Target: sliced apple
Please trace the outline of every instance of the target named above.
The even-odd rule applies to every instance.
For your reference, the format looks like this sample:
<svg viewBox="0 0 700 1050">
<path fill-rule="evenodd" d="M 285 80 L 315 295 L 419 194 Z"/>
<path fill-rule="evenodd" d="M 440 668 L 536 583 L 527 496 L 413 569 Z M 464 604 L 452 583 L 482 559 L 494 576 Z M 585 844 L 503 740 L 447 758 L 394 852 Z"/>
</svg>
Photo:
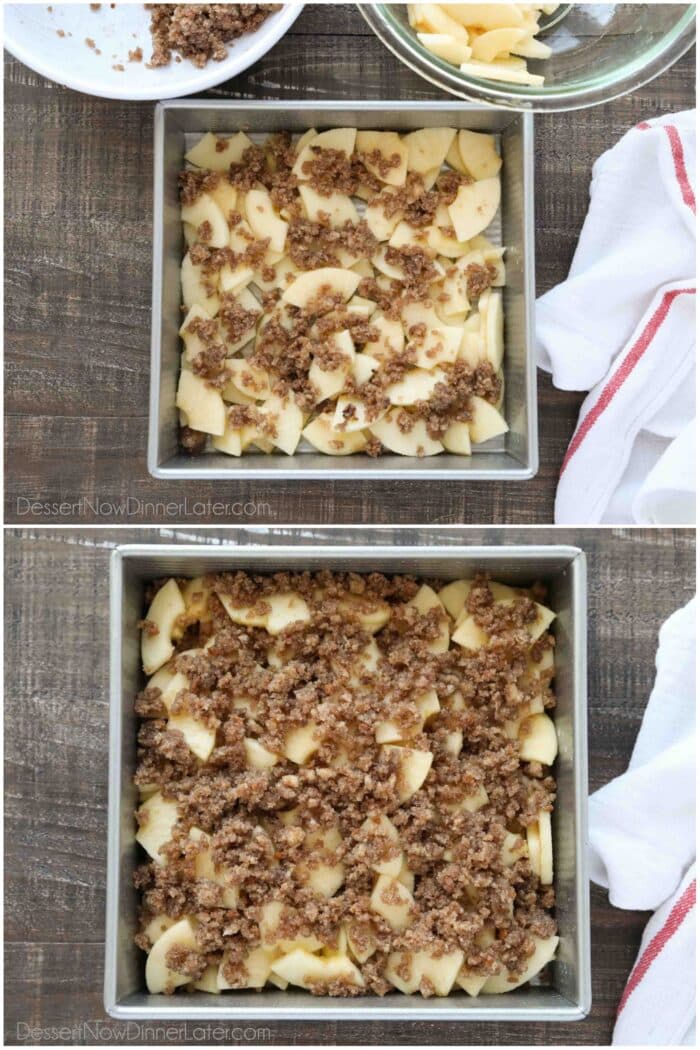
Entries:
<svg viewBox="0 0 700 1050">
<path fill-rule="evenodd" d="M 371 317 L 370 323 L 372 328 L 376 329 L 377 337 L 366 343 L 363 351 L 380 361 L 389 359 L 403 352 L 405 343 L 403 327 L 400 321 L 387 318 L 384 313 L 379 311 Z"/>
<path fill-rule="evenodd" d="M 139 807 L 137 814 L 139 828 L 136 834 L 135 838 L 157 864 L 162 866 L 165 862 L 160 853 L 161 847 L 171 840 L 173 831 L 178 819 L 177 804 L 174 800 L 165 799 L 159 790 Z"/>
<path fill-rule="evenodd" d="M 245 358 L 235 358 L 227 360 L 227 369 L 231 378 L 231 382 L 238 390 L 254 400 L 264 400 L 271 396 L 270 375 L 266 370 L 252 363 Z M 226 398 L 226 389 L 222 395 Z"/>
<path fill-rule="evenodd" d="M 170 715 L 167 725 L 169 730 L 175 730 L 182 733 L 185 743 L 197 758 L 204 762 L 208 760 L 214 748 L 216 740 L 216 728 L 208 725 L 200 720 L 195 718 L 187 710 L 179 713 Z"/>
<path fill-rule="evenodd" d="M 417 953 L 417 964 L 421 973 L 421 981 L 428 981 L 432 992 L 436 995 L 441 997 L 448 996 L 453 987 L 464 961 L 464 952 L 459 949 L 437 956 L 428 951 L 421 951 Z"/>
<path fill-rule="evenodd" d="M 487 360 L 491 363 L 496 372 L 501 368 L 504 354 L 504 322 L 502 300 L 502 292 L 490 288 L 487 301 L 485 315 L 485 344 Z"/>
<path fill-rule="evenodd" d="M 455 199 L 447 208 L 458 241 L 466 241 L 485 230 L 495 216 L 500 204 L 501 186 L 499 177 L 490 177 L 460 186 Z"/>
<path fill-rule="evenodd" d="M 440 384 L 446 382 L 446 374 L 439 369 L 430 371 L 419 368 L 407 370 L 401 379 L 389 385 L 385 392 L 392 405 L 409 406 L 414 405 L 420 401 L 429 400 L 436 387 Z"/>
<path fill-rule="evenodd" d="M 414 597 L 407 603 L 407 607 L 415 608 L 421 616 L 429 615 L 433 610 L 437 610 L 440 627 L 440 634 L 427 645 L 428 650 L 436 653 L 445 652 L 449 649 L 450 634 L 448 618 L 444 607 L 439 597 L 432 588 L 426 585 L 422 585 Z"/>
<path fill-rule="evenodd" d="M 357 922 L 346 923 L 345 929 L 349 951 L 356 961 L 361 964 L 367 961 L 377 951 L 377 942 L 371 927 Z"/>
<path fill-rule="evenodd" d="M 501 856 L 503 864 L 507 867 L 511 867 L 515 864 L 517 860 L 528 856 L 528 851 L 525 839 L 520 835 L 509 832 L 507 832 L 505 836 L 501 851 Z"/>
<path fill-rule="evenodd" d="M 540 876 L 541 868 L 541 850 L 539 834 L 539 823 L 535 822 L 527 826 L 526 831 L 526 836 L 527 852 L 529 859 L 531 869 L 535 875 Z"/>
<path fill-rule="evenodd" d="M 160 914 L 153 917 L 145 927 L 143 931 L 150 942 L 152 946 L 160 936 L 175 923 L 176 920 L 164 914 Z"/>
<path fill-rule="evenodd" d="M 456 134 L 456 129 L 447 127 L 431 127 L 417 130 L 406 135 L 403 140 L 408 149 L 408 171 L 415 171 L 424 176 L 442 165 Z"/>
<path fill-rule="evenodd" d="M 409 926 L 412 920 L 412 911 L 414 904 L 413 895 L 403 884 L 388 876 L 380 875 L 377 880 L 370 898 L 370 909 L 380 915 L 395 932 L 401 932 Z"/>
<path fill-rule="evenodd" d="M 502 166 L 502 160 L 497 149 L 495 136 L 490 134 L 461 129 L 458 135 L 458 146 L 464 170 L 476 180 L 482 180 L 497 176 Z"/>
<path fill-rule="evenodd" d="M 199 305 L 210 317 L 214 317 L 219 311 L 220 303 L 218 296 L 205 277 L 202 270 L 202 265 L 193 263 L 189 250 L 184 256 L 181 266 L 181 282 L 182 298 L 185 308 L 189 310 L 193 305 Z"/>
<path fill-rule="evenodd" d="M 193 204 L 181 206 L 181 220 L 192 225 L 197 230 L 197 239 L 208 246 L 215 248 L 224 248 L 229 242 L 229 226 L 222 210 L 211 196 L 203 193 Z"/>
<path fill-rule="evenodd" d="M 397 208 L 391 216 L 386 216 L 382 198 L 390 198 L 394 192 L 390 187 L 385 187 L 376 199 L 369 203 L 365 211 L 364 217 L 371 232 L 380 243 L 389 240 L 402 218 L 402 210 Z"/>
<path fill-rule="evenodd" d="M 472 56 L 472 50 L 465 41 L 457 40 L 448 33 L 426 33 L 418 32 L 417 36 L 419 40 L 429 51 L 445 61 L 455 65 L 467 62 Z"/>
<path fill-rule="evenodd" d="M 499 410 L 484 399 L 474 395 L 471 400 L 471 406 L 472 418 L 469 423 L 470 436 L 473 443 L 477 444 L 506 433 L 509 429 L 508 425 Z"/>
<path fill-rule="evenodd" d="M 533 761 L 552 766 L 558 753 L 558 743 L 555 725 L 552 720 L 547 714 L 539 713 L 529 717 L 521 723 L 520 734 L 520 756 L 522 761 Z"/>
<path fill-rule="evenodd" d="M 253 232 L 258 239 L 269 239 L 269 246 L 273 251 L 280 252 L 284 251 L 288 227 L 288 223 L 279 217 L 276 213 L 269 194 L 266 190 L 252 189 L 245 194 L 245 214 Z"/>
<path fill-rule="evenodd" d="M 336 128 L 319 133 L 312 138 L 299 149 L 292 172 L 301 180 L 309 180 L 310 172 L 305 170 L 306 165 L 313 162 L 320 149 L 341 151 L 348 159 L 352 155 L 355 145 L 357 131 L 353 128 Z"/>
<path fill-rule="evenodd" d="M 310 610 L 305 600 L 297 592 L 291 591 L 267 596 L 265 600 L 270 607 L 267 619 L 266 628 L 268 632 L 273 635 L 279 634 L 293 623 L 309 622 L 311 618 Z"/>
<path fill-rule="evenodd" d="M 244 974 L 236 977 L 235 983 L 231 984 L 227 979 L 224 972 L 227 964 L 226 954 L 219 967 L 217 981 L 220 990 L 251 988 L 259 989 L 264 987 L 272 972 L 271 967 L 275 957 L 274 953 L 260 946 L 249 951 L 244 960 Z"/>
<path fill-rule="evenodd" d="M 290 984 L 308 989 L 316 985 L 340 981 L 347 982 L 363 987 L 364 980 L 360 972 L 346 954 L 334 953 L 322 956 L 314 955 L 302 949 L 298 949 L 272 962 L 272 971 Z"/>
<path fill-rule="evenodd" d="M 195 856 L 194 863 L 195 877 L 199 879 L 206 879 L 223 888 L 221 901 L 223 908 L 234 909 L 239 906 L 240 900 L 238 887 L 230 883 L 227 870 L 222 866 L 214 863 L 210 841 L 210 836 L 197 827 L 192 827 L 189 836 L 192 840 L 200 844 L 200 848 Z"/>
<path fill-rule="evenodd" d="M 375 634 L 391 619 L 391 606 L 384 600 L 377 598 L 365 598 L 364 596 L 348 594 L 341 598 L 338 603 L 339 608 L 358 620 L 362 627 L 370 633 Z"/>
<path fill-rule="evenodd" d="M 399 419 L 406 410 L 396 407 L 389 410 L 383 418 L 372 424 L 367 428 L 391 451 L 400 455 L 421 457 L 435 455 L 442 451 L 442 444 L 428 434 L 425 422 L 422 418 L 414 417 L 410 431 L 405 431 L 399 424 Z"/>
<path fill-rule="evenodd" d="M 468 35 L 463 24 L 450 14 L 446 12 L 442 6 L 429 3 L 418 3 L 420 4 L 409 5 L 415 20 L 415 28 L 432 33 L 449 35 L 453 38 L 464 43 L 468 43 Z M 465 7 L 470 5 L 453 5 L 456 7 Z M 450 13 L 454 6 L 450 5 Z"/>
<path fill-rule="evenodd" d="M 449 5 L 452 18 L 463 26 L 476 27 L 486 30 L 506 27 L 523 26 L 525 19 L 525 15 L 522 9 L 525 5 L 506 3 L 498 3 L 482 4 L 476 3 L 454 4 Z"/>
<path fill-rule="evenodd" d="M 147 688 L 158 688 L 161 693 L 160 700 L 168 712 L 173 701 L 179 692 L 189 688 L 189 681 L 184 674 L 177 672 L 170 666 L 160 668 L 147 682 Z"/>
<path fill-rule="evenodd" d="M 207 133 L 198 141 L 194 147 L 185 154 L 185 160 L 198 167 L 215 171 L 224 172 L 228 171 L 232 163 L 239 164 L 246 150 L 254 144 L 242 131 L 231 137 L 219 137 L 211 133 Z"/>
<path fill-rule="evenodd" d="M 193 429 L 212 435 L 223 435 L 226 427 L 226 407 L 219 390 L 209 385 L 204 378 L 189 371 L 181 370 L 176 397 L 176 406 L 184 415 L 186 424 Z"/>
<path fill-rule="evenodd" d="M 299 191 L 307 217 L 313 221 L 319 221 L 326 215 L 332 227 L 343 226 L 347 221 L 357 225 L 359 219 L 357 210 L 352 200 L 348 195 L 340 193 L 333 193 L 328 196 L 321 195 L 308 184 L 300 184 Z"/>
<path fill-rule="evenodd" d="M 471 60 L 460 65 L 460 71 L 468 76 L 530 86 L 542 86 L 545 77 L 530 73 L 525 69 L 516 68 L 503 62 L 484 63 Z"/>
<path fill-rule="evenodd" d="M 527 33 L 521 28 L 513 28 L 504 27 L 484 32 L 471 38 L 473 59 L 482 62 L 492 62 L 502 53 L 509 53 L 515 45 L 526 37 Z"/>
<path fill-rule="evenodd" d="M 341 456 L 362 452 L 367 447 L 367 438 L 362 431 L 345 432 L 334 430 L 332 424 L 333 416 L 328 413 L 322 413 L 306 426 L 302 432 L 302 436 L 319 451 L 328 455 Z"/>
<path fill-rule="evenodd" d="M 284 755 L 291 761 L 298 765 L 304 765 L 320 746 L 321 742 L 321 735 L 318 726 L 312 722 L 292 729 L 287 733 L 284 746 Z"/>
<path fill-rule="evenodd" d="M 392 744 L 383 745 L 383 750 L 392 755 L 398 760 L 397 775 L 397 789 L 399 800 L 403 803 L 415 794 L 422 786 L 431 768 L 434 756 L 432 752 L 397 746 Z"/>
<path fill-rule="evenodd" d="M 452 641 L 466 649 L 472 651 L 476 651 L 489 645 L 489 637 L 477 624 L 472 615 L 467 615 L 452 635 Z"/>
<path fill-rule="evenodd" d="M 188 916 L 170 926 L 156 941 L 147 957 L 145 977 L 149 993 L 156 994 L 173 991 L 177 987 L 191 982 L 191 976 L 174 971 L 168 968 L 167 958 L 171 949 L 179 948 L 189 952 L 198 952 L 198 947 L 195 930 L 195 920 Z"/>
<path fill-rule="evenodd" d="M 485 994 L 500 994 L 511 991 L 529 981 L 541 971 L 554 957 L 559 941 L 557 935 L 546 938 L 533 937 L 535 944 L 535 950 L 528 960 L 524 971 L 519 975 L 511 980 L 508 971 L 504 968 L 501 973 L 489 977 L 482 988 Z"/>
<path fill-rule="evenodd" d="M 303 415 L 292 395 L 288 393 L 287 397 L 282 398 L 277 395 L 271 395 L 258 410 L 263 417 L 270 420 L 274 428 L 274 434 L 268 435 L 273 445 L 288 455 L 293 455 L 298 445 L 304 424 Z"/>
<path fill-rule="evenodd" d="M 219 966 L 215 964 L 208 965 L 200 978 L 192 982 L 192 988 L 210 994 L 220 994 L 221 990 L 218 985 L 218 978 Z"/>
<path fill-rule="evenodd" d="M 248 768 L 257 769 L 267 769 L 271 768 L 279 762 L 279 756 L 265 748 L 254 738 L 247 737 L 243 740 L 246 758 L 246 764 Z"/>
<path fill-rule="evenodd" d="M 361 279 L 360 275 L 348 270 L 335 267 L 326 267 L 302 273 L 283 293 L 282 301 L 303 309 L 308 309 L 311 304 L 325 296 L 341 296 L 346 302 L 356 291 Z"/>
<path fill-rule="evenodd" d="M 315 358 L 309 370 L 309 380 L 318 393 L 316 403 L 334 397 L 343 390 L 352 371 L 356 356 L 352 338 L 347 330 L 331 334 L 329 341 L 333 348 L 340 356 L 340 362 L 334 369 L 324 369 Z"/>
<path fill-rule="evenodd" d="M 219 272 L 219 286 L 222 293 L 227 293 L 234 296 L 238 296 L 254 277 L 254 270 L 243 262 L 238 262 L 234 267 L 227 263 Z"/>
<path fill-rule="evenodd" d="M 474 581 L 467 579 L 453 581 L 445 586 L 438 592 L 438 596 L 443 605 L 451 617 L 455 620 L 463 609 L 470 592 Z"/>
<path fill-rule="evenodd" d="M 340 433 L 349 433 L 371 429 L 373 424 L 378 423 L 386 414 L 389 409 L 381 409 L 370 414 L 370 410 L 366 402 L 359 397 L 342 395 L 338 398 L 332 420 L 332 427 Z M 356 356 L 358 360 L 364 356 L 360 354 Z"/>
<path fill-rule="evenodd" d="M 551 821 L 551 814 L 545 810 L 539 813 L 538 824 L 540 847 L 540 880 L 543 885 L 551 885 L 553 882 L 553 847 Z"/>
<path fill-rule="evenodd" d="M 446 451 L 454 454 L 467 456 L 471 455 L 471 439 L 470 435 L 469 424 L 465 422 L 453 421 L 442 434 L 441 439 L 443 445 Z"/>
<path fill-rule="evenodd" d="M 144 672 L 150 676 L 170 659 L 174 651 L 172 640 L 176 633 L 178 619 L 185 615 L 186 607 L 180 589 L 174 579 L 170 579 L 157 592 L 150 605 L 145 618 L 152 627 L 143 629 L 141 635 L 141 655 Z"/>
<path fill-rule="evenodd" d="M 394 186 L 403 186 L 406 181 L 409 149 L 396 132 L 358 131 L 355 146 L 357 152 L 368 171 L 387 184 Z"/>
</svg>

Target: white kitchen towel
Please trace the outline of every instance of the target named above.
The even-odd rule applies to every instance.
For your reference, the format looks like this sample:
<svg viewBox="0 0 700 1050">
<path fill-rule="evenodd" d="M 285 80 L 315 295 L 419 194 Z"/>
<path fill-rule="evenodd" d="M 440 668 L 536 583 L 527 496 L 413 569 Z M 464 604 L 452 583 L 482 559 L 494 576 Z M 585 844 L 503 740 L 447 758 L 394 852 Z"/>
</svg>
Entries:
<svg viewBox="0 0 700 1050">
<path fill-rule="evenodd" d="M 618 908 L 655 911 L 644 933 L 640 951 L 619 1005 L 613 1042 L 620 1045 L 686 1045 L 694 1033 L 695 1005 L 695 723 L 696 599 L 669 617 L 661 628 L 656 659 L 656 678 L 627 772 L 593 794 L 589 804 L 589 832 L 592 880 L 608 889 L 611 903 Z"/>
<path fill-rule="evenodd" d="M 553 384 L 561 389 L 590 391 L 562 466 L 555 507 L 556 524 L 639 523 L 692 523 L 695 519 L 695 446 L 687 440 L 695 415 L 695 111 L 688 111 L 639 124 L 594 163 L 589 209 L 567 280 L 540 298 L 536 307 L 539 365 L 552 373 Z"/>
</svg>

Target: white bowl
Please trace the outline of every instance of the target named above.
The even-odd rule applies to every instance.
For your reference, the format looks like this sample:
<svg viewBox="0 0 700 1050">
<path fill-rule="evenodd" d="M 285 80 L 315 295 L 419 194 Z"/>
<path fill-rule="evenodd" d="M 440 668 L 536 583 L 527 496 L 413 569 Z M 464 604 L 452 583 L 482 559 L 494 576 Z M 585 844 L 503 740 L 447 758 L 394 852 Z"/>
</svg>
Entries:
<svg viewBox="0 0 700 1050">
<path fill-rule="evenodd" d="M 151 56 L 150 14 L 141 3 L 126 3 L 122 0 L 112 8 L 109 3 L 101 5 L 99 11 L 92 11 L 89 4 L 62 4 L 30 3 L 4 5 L 4 44 L 12 55 L 38 73 L 63 85 L 88 94 L 112 99 L 143 100 L 167 99 L 196 93 L 228 80 L 245 70 L 271 49 L 290 27 L 303 9 L 304 3 L 288 3 L 267 18 L 257 31 L 242 36 L 228 45 L 228 57 L 220 62 L 210 61 L 201 70 L 187 59 L 177 62 L 174 54 L 169 65 L 155 69 L 145 68 Z M 142 62 L 129 62 L 128 53 L 139 46 L 143 52 Z M 113 68 L 120 64 L 124 66 L 123 72 Z M 87 40 L 94 41 L 94 48 L 87 44 Z"/>
</svg>

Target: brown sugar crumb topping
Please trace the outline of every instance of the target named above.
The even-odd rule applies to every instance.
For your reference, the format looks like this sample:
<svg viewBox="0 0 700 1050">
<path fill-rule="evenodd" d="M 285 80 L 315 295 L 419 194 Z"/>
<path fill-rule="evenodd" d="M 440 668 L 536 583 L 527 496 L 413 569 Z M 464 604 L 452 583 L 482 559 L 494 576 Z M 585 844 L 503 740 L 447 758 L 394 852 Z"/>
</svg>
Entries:
<svg viewBox="0 0 700 1050">
<path fill-rule="evenodd" d="M 227 57 L 228 51 L 226 45 L 244 34 L 256 31 L 269 15 L 281 7 L 276 4 L 234 4 L 145 4 L 146 9 L 151 10 L 151 23 L 150 27 L 153 43 L 153 52 L 149 65 L 155 68 L 170 64 L 173 50 L 190 60 L 201 69 L 209 60 L 222 61 Z"/>
<path fill-rule="evenodd" d="M 491 645 L 473 652 L 451 642 L 443 652 L 435 645 L 448 616 L 439 606 L 422 613 L 410 604 L 421 584 L 411 576 L 322 572 L 260 575 L 237 572 L 205 577 L 196 597 L 197 615 L 186 614 L 171 667 L 188 680 L 165 710 L 160 689 L 146 686 L 134 702 L 140 720 L 136 781 L 177 804 L 177 821 L 159 859 L 139 866 L 133 880 L 142 897 L 137 945 L 148 951 L 147 925 L 156 916 L 195 918 L 196 949 L 172 946 L 164 959 L 170 970 L 196 981 L 208 965 L 218 966 L 231 987 L 249 986 L 248 955 L 263 943 L 261 924 L 272 901 L 280 905 L 274 929 L 263 945 L 277 958 L 287 951 L 278 942 L 311 937 L 318 948 L 335 949 L 343 928 L 351 937 L 349 958 L 362 983 L 342 973 L 328 980 L 309 975 L 304 985 L 315 995 L 388 994 L 388 960 L 402 979 L 411 980 L 412 952 L 426 952 L 436 958 L 458 950 L 473 974 L 522 973 L 538 939 L 555 934 L 554 891 L 533 873 L 526 855 L 509 865 L 503 858 L 507 834 L 524 843 L 527 826 L 553 807 L 556 785 L 547 766 L 522 760 L 507 727 L 534 695 L 554 706 L 549 674 L 536 681 L 527 668 L 555 642 L 547 632 L 533 645 L 528 629 L 538 614 L 535 602 L 547 597 L 539 587 L 518 590 L 510 604 L 496 602 L 485 577 L 475 579 L 464 608 L 491 637 Z M 306 604 L 308 618 L 291 620 L 278 633 L 230 619 L 223 602 L 252 621 L 271 615 L 279 595 L 291 594 Z M 206 761 L 195 758 L 182 731 L 169 727 L 169 718 L 185 712 L 214 732 L 214 747 Z M 432 764 L 421 785 L 406 798 L 398 747 L 432 754 Z M 313 724 L 315 750 L 301 762 L 286 757 L 290 731 Z M 251 739 L 277 757 L 274 766 L 251 766 L 246 751 Z M 195 861 L 206 846 L 222 884 L 196 874 Z M 400 860 L 408 879 L 389 878 L 376 892 L 379 866 Z M 331 892 L 314 889 L 313 878 L 330 869 L 341 873 Z M 440 708 L 423 720 L 415 701 L 434 690 Z M 396 727 L 393 748 L 377 742 L 378 726 L 389 722 Z M 404 923 L 392 924 L 386 916 L 408 901 Z M 223 906 L 224 884 L 237 890 L 237 905 Z M 460 804 L 480 791 L 487 797 L 477 810 Z M 437 992 L 428 974 L 418 988 L 424 996 Z M 206 834 L 206 843 L 191 837 L 193 827 Z M 384 609 L 381 629 L 370 618 Z M 233 406 L 232 412 L 247 413 L 250 406 Z M 449 745 L 461 733 L 461 748 Z M 163 580 L 148 591 L 150 601 Z"/>
</svg>

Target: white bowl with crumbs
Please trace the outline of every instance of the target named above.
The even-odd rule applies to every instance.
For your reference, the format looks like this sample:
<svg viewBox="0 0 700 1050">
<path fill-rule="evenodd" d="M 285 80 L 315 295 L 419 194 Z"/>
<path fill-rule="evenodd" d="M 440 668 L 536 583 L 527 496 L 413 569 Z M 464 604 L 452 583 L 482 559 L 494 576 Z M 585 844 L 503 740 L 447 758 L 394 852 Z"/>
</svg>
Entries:
<svg viewBox="0 0 700 1050">
<path fill-rule="evenodd" d="M 221 60 L 201 58 L 202 66 L 173 49 L 168 65 L 151 66 L 154 44 L 150 31 L 151 13 L 142 3 L 90 4 L 7 4 L 4 9 L 5 48 L 17 59 L 44 77 L 78 91 L 105 98 L 131 100 L 152 100 L 180 97 L 202 91 L 235 77 L 258 60 L 276 44 L 297 18 L 304 5 L 296 2 L 282 5 L 256 5 L 260 8 L 275 7 L 261 22 L 223 45 L 227 56 Z"/>
</svg>

